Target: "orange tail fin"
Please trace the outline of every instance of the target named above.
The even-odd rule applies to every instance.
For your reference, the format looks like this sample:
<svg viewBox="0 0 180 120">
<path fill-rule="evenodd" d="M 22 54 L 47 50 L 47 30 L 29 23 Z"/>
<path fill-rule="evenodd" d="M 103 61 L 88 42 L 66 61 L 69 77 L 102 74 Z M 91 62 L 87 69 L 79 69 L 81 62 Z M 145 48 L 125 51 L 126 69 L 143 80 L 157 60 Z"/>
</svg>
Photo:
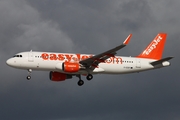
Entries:
<svg viewBox="0 0 180 120">
<path fill-rule="evenodd" d="M 167 34 L 165 33 L 159 33 L 153 40 L 146 48 L 141 54 L 136 57 L 143 58 L 155 59 L 158 60 L 162 58 L 162 56 L 163 52 L 166 39 Z"/>
</svg>

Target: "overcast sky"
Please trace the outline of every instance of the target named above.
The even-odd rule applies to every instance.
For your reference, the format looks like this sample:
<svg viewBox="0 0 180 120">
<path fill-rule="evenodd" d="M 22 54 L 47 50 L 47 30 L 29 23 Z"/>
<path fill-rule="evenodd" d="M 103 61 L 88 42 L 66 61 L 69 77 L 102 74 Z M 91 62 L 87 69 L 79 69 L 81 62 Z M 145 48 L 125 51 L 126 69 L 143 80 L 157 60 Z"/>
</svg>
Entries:
<svg viewBox="0 0 180 120">
<path fill-rule="evenodd" d="M 121 0 L 38 0 L 0 0 L 0 63 L 1 67 L 0 92 L 0 120 L 77 120 L 81 119 L 86 120 L 175 120 L 180 120 L 180 90 L 179 63 L 180 59 L 179 55 L 180 33 L 180 1 L 178 0 Z M 117 55 L 135 56 L 139 54 L 159 32 L 167 32 L 168 35 L 164 52 L 163 57 L 174 56 L 175 58 L 171 60 L 171 66 L 164 68 L 140 73 L 120 75 L 95 75 L 93 80 L 89 82 L 85 80 L 85 84 L 81 87 L 77 86 L 78 78 L 74 77 L 73 79 L 62 82 L 51 82 L 48 77 L 49 72 L 33 71 L 31 81 L 26 81 L 27 71 L 20 70 L 12 68 L 6 65 L 5 61 L 16 53 L 29 50 L 40 51 L 87 53 L 98 54 L 122 43 L 127 36 L 132 32 L 133 36 L 128 46 L 119 51 Z"/>
</svg>

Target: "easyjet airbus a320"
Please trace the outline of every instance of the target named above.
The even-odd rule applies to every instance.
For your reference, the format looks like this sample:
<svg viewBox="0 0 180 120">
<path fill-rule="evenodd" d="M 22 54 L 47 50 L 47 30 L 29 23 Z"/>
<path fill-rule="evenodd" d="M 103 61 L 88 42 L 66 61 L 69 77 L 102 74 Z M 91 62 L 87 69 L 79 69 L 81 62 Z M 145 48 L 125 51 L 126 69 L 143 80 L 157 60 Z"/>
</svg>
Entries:
<svg viewBox="0 0 180 120">
<path fill-rule="evenodd" d="M 159 33 L 145 49 L 142 53 L 135 57 L 131 57 L 115 56 L 117 51 L 124 47 L 129 43 L 130 39 L 133 35 L 131 33 L 122 44 L 116 47 L 102 53 L 96 55 L 90 54 L 83 54 L 63 53 L 41 52 L 35 52 L 31 50 L 32 51 L 26 52 L 22 52 L 15 55 L 11 58 L 6 61 L 7 65 L 11 66 L 12 67 L 21 69 L 28 70 L 28 74 L 27 79 L 30 80 L 31 78 L 31 72 L 34 70 L 50 71 L 49 78 L 50 76 L 50 80 L 55 81 L 65 81 L 66 79 L 70 79 L 74 76 L 78 77 L 79 78 L 78 85 L 81 86 L 85 83 L 84 82 L 81 78 L 81 75 L 85 75 L 87 79 L 87 80 L 91 80 L 93 78 L 93 74 L 122 74 L 139 72 L 149 70 L 155 69 L 168 66 L 171 64 L 167 61 L 171 59 L 174 57 L 167 57 L 162 59 L 162 55 L 166 39 L 167 34 L 165 33 Z"/>
</svg>

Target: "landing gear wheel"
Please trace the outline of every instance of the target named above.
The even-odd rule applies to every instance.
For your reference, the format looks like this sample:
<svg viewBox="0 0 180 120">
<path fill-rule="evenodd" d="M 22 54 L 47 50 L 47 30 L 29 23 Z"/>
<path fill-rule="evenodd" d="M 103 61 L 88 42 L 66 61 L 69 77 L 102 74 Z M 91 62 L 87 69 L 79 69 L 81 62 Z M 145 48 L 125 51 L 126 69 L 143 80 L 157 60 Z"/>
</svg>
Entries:
<svg viewBox="0 0 180 120">
<path fill-rule="evenodd" d="M 28 73 L 27 80 L 30 80 L 31 79 L 31 75 L 32 69 L 28 69 Z"/>
<path fill-rule="evenodd" d="M 29 74 L 27 77 L 27 80 L 30 80 L 31 78 L 31 76 Z"/>
<path fill-rule="evenodd" d="M 88 74 L 86 78 L 88 80 L 92 80 L 93 79 L 93 75 L 92 74 Z"/>
<path fill-rule="evenodd" d="M 85 83 L 84 82 L 83 80 L 79 80 L 77 84 L 80 86 L 81 86 Z"/>
</svg>

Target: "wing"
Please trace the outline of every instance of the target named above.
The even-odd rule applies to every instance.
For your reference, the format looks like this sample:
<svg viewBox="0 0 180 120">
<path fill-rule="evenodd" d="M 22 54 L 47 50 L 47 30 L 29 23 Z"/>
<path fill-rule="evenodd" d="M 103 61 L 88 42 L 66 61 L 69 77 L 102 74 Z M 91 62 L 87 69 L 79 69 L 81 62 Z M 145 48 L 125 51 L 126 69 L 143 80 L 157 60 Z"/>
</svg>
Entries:
<svg viewBox="0 0 180 120">
<path fill-rule="evenodd" d="M 105 62 L 105 60 L 111 57 L 115 57 L 113 56 L 115 55 L 117 51 L 126 46 L 129 42 L 132 36 L 132 34 L 130 34 L 122 44 L 114 48 L 100 54 L 94 56 L 90 58 L 88 58 L 79 62 L 81 64 L 85 67 L 88 68 L 93 69 L 98 66 L 99 63 L 104 62 Z"/>
</svg>

